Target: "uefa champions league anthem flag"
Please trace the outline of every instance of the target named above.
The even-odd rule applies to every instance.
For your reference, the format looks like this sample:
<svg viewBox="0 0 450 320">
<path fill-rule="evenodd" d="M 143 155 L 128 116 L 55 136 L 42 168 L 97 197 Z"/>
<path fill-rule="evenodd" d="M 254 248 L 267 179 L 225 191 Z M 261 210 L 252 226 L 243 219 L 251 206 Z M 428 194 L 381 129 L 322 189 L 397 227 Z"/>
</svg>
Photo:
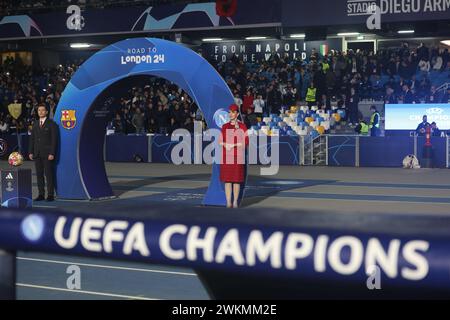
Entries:
<svg viewBox="0 0 450 320">
<path fill-rule="evenodd" d="M 113 192 L 108 181 L 104 165 L 103 146 L 107 123 L 112 117 L 114 102 L 121 98 L 121 91 L 116 89 L 121 80 L 133 82 L 133 78 L 153 76 L 164 78 L 176 84 L 192 97 L 201 110 L 209 128 L 221 128 L 220 114 L 227 114 L 227 107 L 234 102 L 233 95 L 225 82 L 211 65 L 197 53 L 181 45 L 160 39 L 146 38 L 135 38 L 118 42 L 96 53 L 82 65 L 65 88 L 56 111 L 55 118 L 59 123 L 61 140 L 57 170 L 57 194 L 60 199 L 99 199 L 113 197 Z M 210 184 L 202 204 L 222 206 L 226 204 L 224 187 L 219 178 L 220 172 L 219 164 L 214 164 Z"/>
</svg>

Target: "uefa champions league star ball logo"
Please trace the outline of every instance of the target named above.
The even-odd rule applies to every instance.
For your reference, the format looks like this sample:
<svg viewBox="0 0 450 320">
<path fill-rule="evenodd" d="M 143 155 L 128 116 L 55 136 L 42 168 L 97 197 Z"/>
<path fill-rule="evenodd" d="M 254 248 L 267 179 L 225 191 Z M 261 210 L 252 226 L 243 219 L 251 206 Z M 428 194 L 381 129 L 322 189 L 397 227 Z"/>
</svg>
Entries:
<svg viewBox="0 0 450 320">
<path fill-rule="evenodd" d="M 40 37 L 44 35 L 37 23 L 27 15 L 15 15 L 11 16 L 4 16 L 0 21 L 0 29 L 3 29 L 3 26 L 7 26 L 4 28 L 11 28 L 11 25 L 21 29 L 22 33 L 25 37 L 30 37 L 32 34 L 39 33 Z"/>
<path fill-rule="evenodd" d="M 215 2 L 211 2 L 207 3 L 201 3 L 187 4 L 180 12 L 174 12 L 170 15 L 162 16 L 160 12 L 155 8 L 149 7 L 141 14 L 132 27 L 132 31 L 159 30 L 167 30 L 172 29 L 190 14 L 195 13 L 202 13 L 209 22 L 209 26 L 216 27 L 223 25 L 235 25 L 235 23 L 231 17 L 227 17 L 225 21 L 221 21 L 221 17 L 217 14 Z"/>
<path fill-rule="evenodd" d="M 40 240 L 43 235 L 45 226 L 44 219 L 41 215 L 35 214 L 33 214 L 28 216 L 22 221 L 21 226 L 21 232 L 24 237 L 28 240 L 32 242 L 36 242 Z"/>
<path fill-rule="evenodd" d="M 222 127 L 225 123 L 229 122 L 229 112 L 224 109 L 219 109 L 215 112 L 214 117 L 214 121 L 219 128 L 223 128 Z"/>
</svg>

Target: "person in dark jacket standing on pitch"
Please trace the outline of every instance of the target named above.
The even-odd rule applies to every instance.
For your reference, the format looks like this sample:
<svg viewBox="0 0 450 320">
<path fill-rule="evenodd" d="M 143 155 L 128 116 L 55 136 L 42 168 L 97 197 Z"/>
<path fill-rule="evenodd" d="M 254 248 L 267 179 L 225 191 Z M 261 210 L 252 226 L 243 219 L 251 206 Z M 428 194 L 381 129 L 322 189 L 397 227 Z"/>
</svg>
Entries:
<svg viewBox="0 0 450 320">
<path fill-rule="evenodd" d="M 380 135 L 380 114 L 377 109 L 375 105 L 370 106 L 370 110 L 372 113 L 370 120 L 370 126 L 369 124 L 370 132 L 370 136 L 372 137 L 376 137 Z"/>
<path fill-rule="evenodd" d="M 350 95 L 347 99 L 349 100 L 346 103 L 349 109 L 349 117 L 350 121 L 349 125 L 354 125 L 356 126 L 358 122 L 358 114 L 359 96 L 357 91 L 355 87 L 351 87 L 350 91 Z"/>
<path fill-rule="evenodd" d="M 29 159 L 35 161 L 35 165 L 39 195 L 33 201 L 41 201 L 45 200 L 45 188 L 44 173 L 46 178 L 47 188 L 47 201 L 54 201 L 55 177 L 55 159 L 58 137 L 58 129 L 56 123 L 52 120 L 48 118 L 48 111 L 45 105 L 42 104 L 38 106 L 38 113 L 39 119 L 34 122 L 31 133 L 29 148 Z"/>
</svg>

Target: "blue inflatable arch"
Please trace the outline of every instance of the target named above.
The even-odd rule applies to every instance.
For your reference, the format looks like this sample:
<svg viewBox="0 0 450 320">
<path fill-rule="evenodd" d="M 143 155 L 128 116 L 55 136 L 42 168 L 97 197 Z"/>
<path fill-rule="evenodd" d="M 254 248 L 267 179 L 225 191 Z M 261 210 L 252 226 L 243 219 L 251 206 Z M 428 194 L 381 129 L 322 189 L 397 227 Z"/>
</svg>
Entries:
<svg viewBox="0 0 450 320">
<path fill-rule="evenodd" d="M 104 93 L 108 92 L 117 96 L 118 92 L 114 89 L 117 83 L 127 78 L 131 81 L 142 76 L 153 76 L 163 78 L 176 84 L 192 97 L 203 113 L 209 128 L 219 128 L 220 123 L 216 123 L 217 115 L 226 111 L 228 106 L 234 102 L 233 96 L 225 82 L 213 67 L 204 59 L 192 50 L 172 42 L 153 38 L 135 38 L 118 42 L 96 53 L 82 65 L 65 88 L 56 110 L 55 119 L 60 128 L 60 147 L 57 166 L 57 194 L 60 199 L 102 199 L 112 197 L 113 192 L 108 180 L 104 164 L 103 147 L 107 123 L 111 118 L 111 105 Z M 223 185 L 220 181 L 220 166 L 214 163 L 212 170 L 212 178 L 202 204 L 222 206 L 226 204 Z"/>
</svg>

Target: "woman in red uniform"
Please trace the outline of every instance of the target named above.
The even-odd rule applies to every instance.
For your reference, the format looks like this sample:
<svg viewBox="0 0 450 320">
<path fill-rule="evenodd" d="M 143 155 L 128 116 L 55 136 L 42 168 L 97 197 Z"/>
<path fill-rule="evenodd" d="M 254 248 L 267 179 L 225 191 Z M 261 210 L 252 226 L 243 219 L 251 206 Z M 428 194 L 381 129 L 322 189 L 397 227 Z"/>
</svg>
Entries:
<svg viewBox="0 0 450 320">
<path fill-rule="evenodd" d="M 221 138 L 222 154 L 222 161 L 220 169 L 220 180 L 225 183 L 225 191 L 227 203 L 227 208 L 237 208 L 241 184 L 244 183 L 245 177 L 245 148 L 248 144 L 247 128 L 242 122 L 238 121 L 239 109 L 237 105 L 234 104 L 229 107 L 229 115 L 230 121 L 223 125 Z"/>
</svg>

